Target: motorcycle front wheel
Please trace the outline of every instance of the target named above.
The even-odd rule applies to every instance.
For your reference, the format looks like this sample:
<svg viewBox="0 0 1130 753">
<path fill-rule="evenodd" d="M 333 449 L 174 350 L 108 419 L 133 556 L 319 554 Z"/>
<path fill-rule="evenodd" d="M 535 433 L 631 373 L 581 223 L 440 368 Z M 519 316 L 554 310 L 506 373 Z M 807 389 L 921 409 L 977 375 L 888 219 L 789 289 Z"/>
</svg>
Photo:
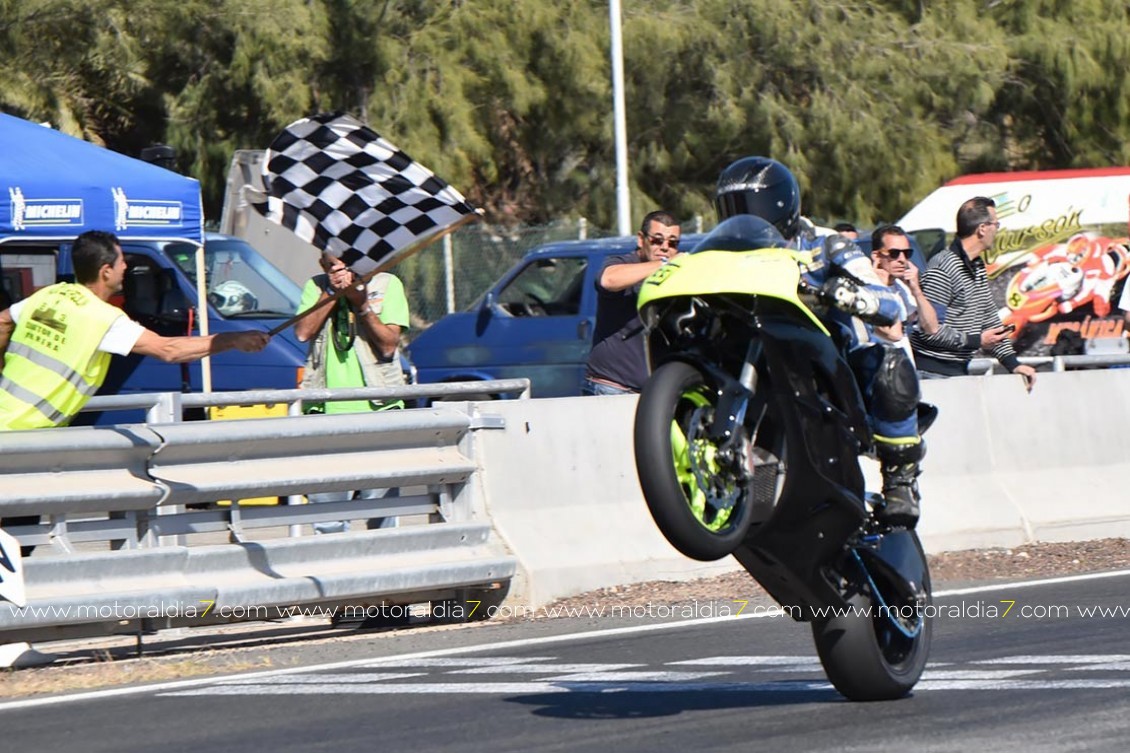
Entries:
<svg viewBox="0 0 1130 753">
<path fill-rule="evenodd" d="M 753 454 L 777 458 L 753 446 L 748 436 L 742 436 L 725 450 L 709 437 L 709 429 L 714 420 L 718 397 L 697 368 L 684 362 L 669 362 L 656 369 L 642 391 L 635 418 L 634 439 L 637 471 L 642 490 L 653 519 L 667 540 L 684 555 L 702 561 L 718 560 L 732 553 L 743 541 L 753 521 L 755 499 L 753 477 L 749 467 Z"/>
<path fill-rule="evenodd" d="M 827 676 L 835 688 L 850 701 L 894 700 L 906 696 L 918 681 L 926 665 L 932 636 L 931 601 L 928 576 L 922 593 L 900 595 L 899 585 L 863 567 L 859 574 L 850 577 L 852 593 L 848 596 L 849 607 L 830 619 L 813 620 L 812 631 L 818 654 Z"/>
</svg>

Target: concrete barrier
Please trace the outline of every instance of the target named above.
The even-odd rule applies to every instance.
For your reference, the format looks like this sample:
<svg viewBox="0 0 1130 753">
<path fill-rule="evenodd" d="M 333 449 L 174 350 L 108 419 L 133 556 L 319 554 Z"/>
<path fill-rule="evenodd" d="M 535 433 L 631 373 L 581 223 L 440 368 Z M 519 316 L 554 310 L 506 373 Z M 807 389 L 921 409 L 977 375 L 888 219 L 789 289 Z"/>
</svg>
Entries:
<svg viewBox="0 0 1130 753">
<path fill-rule="evenodd" d="M 944 380 L 923 381 L 923 399 L 938 406 L 940 413 L 936 422 L 926 435 L 927 453 L 922 463 L 923 473 L 919 480 L 923 514 L 917 530 L 928 552 L 1017 545 L 1033 540 L 1016 490 L 1001 477 L 996 466 L 997 449 L 995 445 L 1003 436 L 996 425 L 1000 407 L 993 402 L 1006 396 L 1016 399 L 1016 409 L 1024 410 L 1033 403 L 1033 396 L 1026 394 L 1020 377 L 963 377 Z M 878 491 L 881 487 L 878 462 L 864 460 L 863 464 L 868 490 Z M 1041 392 L 1049 393 L 1049 385 L 1040 380 Z"/>
<path fill-rule="evenodd" d="M 477 433 L 475 455 L 481 464 L 484 496 L 494 528 L 519 559 L 519 577 L 512 582 L 509 602 L 534 607 L 560 597 L 602 587 L 648 580 L 681 580 L 733 571 L 739 566 L 731 559 L 716 563 L 703 563 L 685 558 L 667 543 L 652 521 L 640 491 L 635 469 L 632 433 L 636 396 L 605 396 L 482 403 L 479 408 L 504 417 L 505 430 Z"/>
<path fill-rule="evenodd" d="M 936 428 L 928 434 L 929 451 L 922 483 L 926 506 L 921 528 L 928 550 L 969 548 L 988 545 L 1005 546 L 1034 541 L 1063 541 L 1130 536 L 1130 402 L 1127 398 L 1130 372 L 1111 370 L 1041 373 L 1032 394 L 1027 394 L 1017 376 L 970 377 L 925 383 L 924 394 L 942 409 Z"/>
<path fill-rule="evenodd" d="M 1027 393 L 1019 376 L 968 377 L 924 382 L 924 397 L 941 408 L 940 418 L 927 436 L 929 449 L 920 483 L 924 498 L 920 533 L 929 552 L 1130 535 L 1130 399 L 1130 372 L 1110 370 L 1042 373 L 1033 393 Z M 590 589 L 653 579 L 688 579 L 737 570 L 733 559 L 704 564 L 684 558 L 666 543 L 651 520 L 637 483 L 631 434 L 636 397 L 571 398 L 489 403 L 489 412 L 505 417 L 506 431 L 482 432 L 476 438 L 488 511 L 498 533 L 518 557 L 521 576 L 511 591 L 511 602 L 534 605 Z M 869 490 L 880 488 L 877 463 L 863 461 Z"/>
</svg>

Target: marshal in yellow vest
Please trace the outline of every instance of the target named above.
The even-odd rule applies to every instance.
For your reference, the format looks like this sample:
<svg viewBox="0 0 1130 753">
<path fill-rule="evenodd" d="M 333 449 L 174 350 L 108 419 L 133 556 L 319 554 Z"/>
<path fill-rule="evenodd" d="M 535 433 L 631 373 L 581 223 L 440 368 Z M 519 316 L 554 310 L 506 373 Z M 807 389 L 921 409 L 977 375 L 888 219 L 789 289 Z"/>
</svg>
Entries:
<svg viewBox="0 0 1130 753">
<path fill-rule="evenodd" d="M 0 430 L 44 428 L 68 424 L 104 382 L 112 354 L 99 351 L 98 346 L 116 318 L 125 315 L 122 310 L 103 301 L 82 284 L 59 283 L 37 291 L 25 301 L 8 347 L 0 380 Z"/>
</svg>

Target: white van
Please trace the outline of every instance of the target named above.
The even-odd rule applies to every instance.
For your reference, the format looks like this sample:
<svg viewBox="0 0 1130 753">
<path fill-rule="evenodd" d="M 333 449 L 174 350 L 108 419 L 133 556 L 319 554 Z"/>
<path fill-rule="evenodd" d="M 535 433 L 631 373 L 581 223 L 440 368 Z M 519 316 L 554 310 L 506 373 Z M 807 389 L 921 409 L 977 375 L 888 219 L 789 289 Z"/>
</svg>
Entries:
<svg viewBox="0 0 1130 753">
<path fill-rule="evenodd" d="M 1125 228 L 1128 220 L 1128 199 L 1130 195 L 1130 167 L 971 174 L 953 179 L 931 193 L 902 217 L 897 224 L 910 232 L 937 229 L 949 235 L 954 234 L 956 211 L 964 201 L 975 196 L 984 196 L 994 199 L 1001 226 L 995 251 L 1004 252 L 1069 235 L 1080 229 L 1112 224 Z"/>
</svg>

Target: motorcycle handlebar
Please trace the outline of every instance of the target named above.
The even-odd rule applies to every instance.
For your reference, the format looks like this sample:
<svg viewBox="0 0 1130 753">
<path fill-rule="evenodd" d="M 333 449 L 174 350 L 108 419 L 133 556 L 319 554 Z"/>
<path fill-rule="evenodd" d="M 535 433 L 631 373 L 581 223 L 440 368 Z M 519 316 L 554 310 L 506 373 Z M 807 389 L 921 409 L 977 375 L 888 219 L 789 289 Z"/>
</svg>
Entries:
<svg viewBox="0 0 1130 753">
<path fill-rule="evenodd" d="M 862 283 L 850 276 L 831 279 L 822 286 L 815 286 L 802 279 L 798 285 L 798 293 L 809 296 L 815 301 L 821 304 L 832 307 L 858 317 L 869 324 L 881 326 L 889 326 L 895 322 L 887 312 L 883 312 L 879 302 L 872 293 L 864 291 Z M 839 297 L 835 290 L 841 291 Z"/>
</svg>

